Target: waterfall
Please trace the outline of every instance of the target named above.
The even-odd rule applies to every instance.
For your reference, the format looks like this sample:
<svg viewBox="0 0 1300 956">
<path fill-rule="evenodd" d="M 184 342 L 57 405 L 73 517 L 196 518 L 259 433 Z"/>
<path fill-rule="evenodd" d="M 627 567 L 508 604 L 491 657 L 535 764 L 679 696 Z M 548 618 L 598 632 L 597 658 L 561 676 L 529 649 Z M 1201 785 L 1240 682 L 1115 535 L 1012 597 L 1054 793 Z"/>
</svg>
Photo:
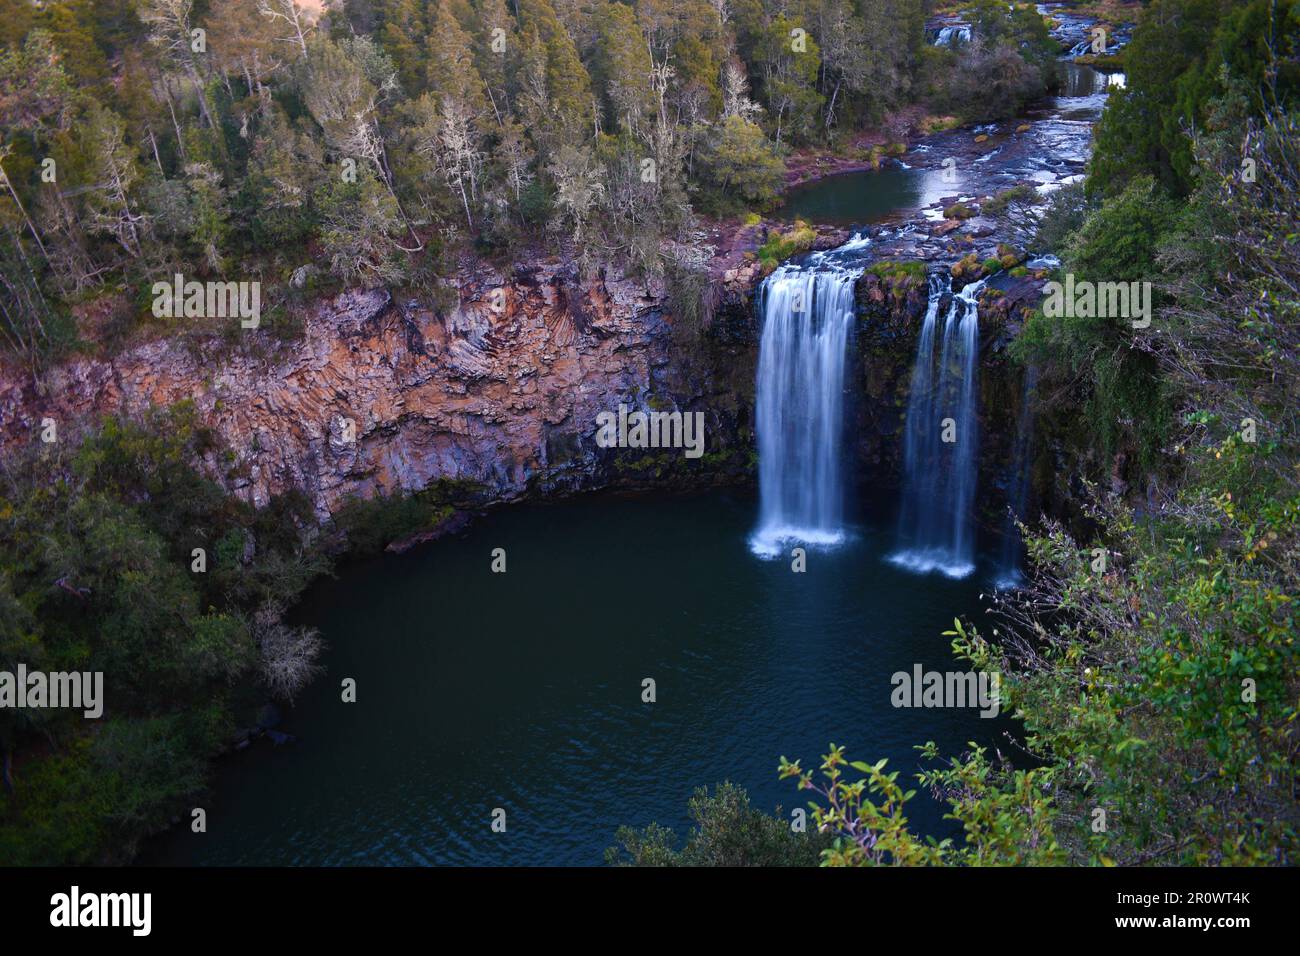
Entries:
<svg viewBox="0 0 1300 956">
<path fill-rule="evenodd" d="M 978 433 L 976 380 L 978 368 L 978 295 L 986 284 L 982 281 L 968 285 L 951 299 L 938 346 L 938 365 L 935 357 L 939 309 L 951 286 L 946 277 L 931 276 L 928 307 L 919 340 L 909 400 L 904 441 L 904 489 L 899 528 L 899 549 L 890 560 L 917 572 L 939 571 L 951 577 L 963 577 L 974 571 L 974 534 L 972 511 L 976 483 Z"/>
<path fill-rule="evenodd" d="M 846 352 L 854 315 L 854 289 L 861 272 L 814 258 L 807 267 L 784 265 L 765 280 L 761 293 L 763 320 L 757 381 L 756 413 L 761 505 L 759 524 L 750 541 L 755 554 L 774 557 L 788 541 L 829 547 L 844 540 L 843 516 L 844 494 L 842 451 Z"/>
<path fill-rule="evenodd" d="M 1004 528 L 1002 547 L 995 587 L 1001 590 L 1016 587 L 1023 578 L 1020 562 L 1021 543 L 1016 520 L 1024 520 L 1030 484 L 1029 472 L 1033 425 L 1032 400 L 1037 378 L 1037 367 L 1031 366 L 1026 370 L 1020 407 L 1020 414 L 1007 493 L 1008 513 Z"/>
<path fill-rule="evenodd" d="M 971 27 L 965 24 L 943 26 L 939 31 L 933 45 L 940 47 L 953 47 L 959 45 L 969 44 L 972 38 Z"/>
</svg>

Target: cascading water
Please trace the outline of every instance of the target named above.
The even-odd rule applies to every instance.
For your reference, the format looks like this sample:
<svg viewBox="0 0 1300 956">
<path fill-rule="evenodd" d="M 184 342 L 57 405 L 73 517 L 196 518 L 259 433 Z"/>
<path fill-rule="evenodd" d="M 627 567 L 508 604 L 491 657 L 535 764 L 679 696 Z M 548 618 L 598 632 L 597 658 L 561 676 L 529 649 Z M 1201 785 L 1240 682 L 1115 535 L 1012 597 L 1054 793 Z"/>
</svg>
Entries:
<svg viewBox="0 0 1300 956">
<path fill-rule="evenodd" d="M 972 36 L 971 27 L 966 24 L 956 24 L 942 27 L 936 35 L 933 45 L 940 47 L 953 47 L 970 43 Z"/>
<path fill-rule="evenodd" d="M 1021 566 L 1021 543 L 1017 520 L 1024 520 L 1030 485 L 1029 469 L 1033 427 L 1032 397 L 1036 386 L 1037 368 L 1031 365 L 1026 371 L 1020 408 L 1020 416 L 1007 495 L 1009 510 L 1004 528 L 1002 550 L 995 586 L 999 590 L 1017 587 L 1023 578 Z"/>
<path fill-rule="evenodd" d="M 761 297 L 763 321 L 757 382 L 756 410 L 760 481 L 760 522 L 750 541 L 755 554 L 775 556 L 787 542 L 829 547 L 844 540 L 843 514 L 844 496 L 842 449 L 846 351 L 853 322 L 855 284 L 862 271 L 825 261 L 823 256 L 803 266 L 783 265 L 764 282 Z"/>
<path fill-rule="evenodd" d="M 972 283 L 953 296 L 942 328 L 937 369 L 935 351 L 938 316 L 943 299 L 949 294 L 950 282 L 932 275 L 929 288 L 929 304 L 919 340 L 907 414 L 904 454 L 905 482 L 899 529 L 899 549 L 890 560 L 917 572 L 939 571 L 957 579 L 974 571 L 974 536 L 972 508 L 976 484 L 978 434 L 976 380 L 978 365 L 978 296 L 985 282 Z"/>
</svg>

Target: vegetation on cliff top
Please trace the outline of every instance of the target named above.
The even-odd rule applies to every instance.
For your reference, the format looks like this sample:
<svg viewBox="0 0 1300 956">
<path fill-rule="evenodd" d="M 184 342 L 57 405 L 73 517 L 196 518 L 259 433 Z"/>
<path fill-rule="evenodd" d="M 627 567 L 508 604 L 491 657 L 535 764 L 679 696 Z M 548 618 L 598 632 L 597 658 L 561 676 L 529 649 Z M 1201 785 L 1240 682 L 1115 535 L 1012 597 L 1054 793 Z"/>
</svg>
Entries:
<svg viewBox="0 0 1300 956">
<path fill-rule="evenodd" d="M 1032 4 L 976 3 L 977 41 L 955 52 L 926 44 L 924 0 L 738 0 L 722 8 L 708 0 L 569 3 L 523 0 L 338 0 L 317 20 L 282 0 L 0 0 L 0 306 L 0 342 L 33 370 L 76 349 L 116 348 L 143 326 L 151 333 L 175 331 L 179 321 L 151 314 L 150 284 L 181 274 L 188 279 L 261 282 L 263 313 L 289 336 L 299 296 L 353 283 L 405 285 L 434 297 L 460 251 L 508 258 L 524 252 L 568 250 L 589 267 L 615 261 L 656 276 L 691 270 L 701 251 L 694 213 L 727 214 L 771 206 L 783 187 L 784 155 L 790 147 L 835 144 L 908 102 L 969 120 L 1016 109 L 1050 82 L 1052 45 Z M 183 327 L 218 334 L 221 326 L 189 317 Z"/>
</svg>

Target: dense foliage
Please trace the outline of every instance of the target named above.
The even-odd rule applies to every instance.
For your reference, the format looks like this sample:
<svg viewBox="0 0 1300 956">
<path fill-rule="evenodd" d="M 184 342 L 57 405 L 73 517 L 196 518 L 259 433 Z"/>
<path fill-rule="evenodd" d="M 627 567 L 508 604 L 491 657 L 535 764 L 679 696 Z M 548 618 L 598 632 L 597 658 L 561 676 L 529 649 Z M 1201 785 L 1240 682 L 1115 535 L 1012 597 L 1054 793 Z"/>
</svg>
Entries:
<svg viewBox="0 0 1300 956">
<path fill-rule="evenodd" d="M 268 0 L 0 0 L 0 330 L 5 347 L 37 368 L 48 356 L 118 342 L 142 321 L 166 331 L 169 319 L 150 315 L 145 291 L 158 278 L 260 281 L 264 311 L 273 317 L 294 303 L 295 292 L 344 282 L 405 285 L 434 294 L 458 251 L 506 255 L 523 247 L 563 246 L 590 266 L 616 261 L 659 276 L 690 270 L 702 240 L 693 212 L 737 213 L 768 208 L 782 191 L 785 152 L 804 146 L 844 148 L 863 127 L 915 102 L 968 119 L 1013 111 L 1051 82 L 1053 50 L 1033 5 L 977 0 L 973 42 L 960 49 L 938 49 L 925 43 L 925 0 L 517 0 L 335 0 L 323 4 Z"/>
<path fill-rule="evenodd" d="M 314 633 L 284 624 L 279 613 L 325 566 L 325 558 L 303 540 L 315 519 L 303 498 L 291 495 L 259 510 L 237 501 L 194 470 L 193 462 L 215 450 L 187 405 L 142 420 L 108 419 L 78 438 L 64 436 L 25 455 L 6 456 L 0 476 L 0 671 L 103 672 L 103 717 L 86 720 L 79 710 L 38 708 L 0 709 L 0 859 L 12 864 L 91 863 L 124 858 L 137 840 L 183 809 L 181 801 L 203 787 L 209 757 L 232 740 L 239 688 L 258 678 L 266 691 L 248 699 L 259 703 L 271 694 L 289 698 L 314 674 L 319 642 Z"/>
</svg>

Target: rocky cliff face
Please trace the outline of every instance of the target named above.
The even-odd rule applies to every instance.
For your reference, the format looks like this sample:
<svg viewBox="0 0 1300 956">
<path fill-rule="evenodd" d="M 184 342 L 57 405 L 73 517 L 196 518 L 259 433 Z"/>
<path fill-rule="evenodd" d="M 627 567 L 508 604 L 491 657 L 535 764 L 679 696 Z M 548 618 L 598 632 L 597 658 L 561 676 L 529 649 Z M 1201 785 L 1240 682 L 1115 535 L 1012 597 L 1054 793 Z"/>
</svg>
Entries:
<svg viewBox="0 0 1300 956">
<path fill-rule="evenodd" d="M 453 279 L 460 302 L 444 311 L 396 300 L 384 289 L 348 291 L 312 307 L 301 339 L 275 346 L 264 332 L 257 348 L 196 350 L 174 337 L 138 346 L 110 360 L 79 360 L 49 373 L 41 388 L 16 375 L 0 373 L 0 448 L 37 440 L 42 419 L 53 418 L 63 436 L 93 416 L 191 400 L 221 447 L 204 465 L 226 488 L 258 505 L 294 487 L 307 493 L 323 520 L 349 498 L 417 492 L 445 479 L 476 485 L 484 502 L 602 488 L 690 487 L 755 480 L 753 405 L 759 326 L 750 300 L 761 278 L 757 264 L 734 256 L 716 263 L 707 296 L 714 304 L 712 321 L 698 337 L 674 328 L 667 289 L 608 271 L 589 280 L 558 259 L 501 273 L 479 261 L 469 261 Z M 880 277 L 868 272 L 859 283 L 851 420 L 862 489 L 896 488 L 901 474 L 902 432 L 917 339 L 928 299 L 924 279 L 905 275 Z M 981 312 L 981 488 L 998 489 L 1009 475 L 1020 402 L 1019 374 L 1005 356 L 1005 342 L 1037 284 L 1021 281 L 986 299 Z M 630 410 L 702 412 L 705 424 L 704 456 L 688 460 L 680 449 L 601 448 L 596 443 L 597 415 L 622 406 Z M 987 523 L 996 524 L 1006 509 L 1000 495 L 980 495 Z"/>
<path fill-rule="evenodd" d="M 478 262 L 454 277 L 460 304 L 444 312 L 394 300 L 386 290 L 349 291 L 313 307 L 302 338 L 257 356 L 252 349 L 197 354 L 174 337 L 136 347 L 110 360 L 81 360 L 58 369 L 38 388 L 17 376 L 0 376 L 0 444 L 35 441 L 43 418 L 53 418 L 64 435 L 85 417 L 190 399 L 228 452 L 205 463 L 214 478 L 257 505 L 296 486 L 308 493 L 322 519 L 348 498 L 416 492 L 443 478 L 480 484 L 488 500 L 510 500 L 534 488 L 549 492 L 685 478 L 702 482 L 733 479 L 745 472 L 752 443 L 753 335 L 726 333 L 743 309 L 744 287 L 719 288 L 722 303 L 714 330 L 685 349 L 665 312 L 666 290 L 610 272 L 582 281 L 571 267 L 556 261 L 501 274 Z M 680 450 L 602 449 L 595 442 L 597 415 L 622 405 L 645 411 L 699 411 L 705 414 L 705 457 L 687 461 Z"/>
</svg>

